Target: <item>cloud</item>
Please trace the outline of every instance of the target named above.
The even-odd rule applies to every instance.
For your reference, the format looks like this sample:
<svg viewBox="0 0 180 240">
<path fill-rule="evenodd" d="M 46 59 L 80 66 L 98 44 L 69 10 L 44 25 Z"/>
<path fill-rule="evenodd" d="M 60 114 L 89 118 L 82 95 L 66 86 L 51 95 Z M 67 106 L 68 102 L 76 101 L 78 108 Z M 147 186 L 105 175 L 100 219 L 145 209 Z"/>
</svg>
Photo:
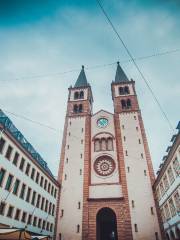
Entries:
<svg viewBox="0 0 180 240">
<path fill-rule="evenodd" d="M 55 74 L 78 68 L 80 69 L 82 64 L 90 66 L 119 61 L 129 58 L 125 51 L 107 23 L 97 6 L 92 5 L 88 2 L 88 6 L 82 5 L 77 0 L 78 4 L 53 6 L 49 13 L 42 8 L 40 17 L 30 20 L 23 19 L 17 24 L 12 23 L 1 28 L 0 39 L 0 63 L 1 67 L 0 76 L 0 86 L 1 90 L 0 99 L 2 108 L 18 113 L 51 126 L 59 130 L 59 134 L 48 129 L 32 124 L 11 116 L 10 117 L 27 138 L 41 154 L 48 163 L 54 174 L 57 175 L 62 137 L 68 92 L 68 87 L 76 81 L 79 71 L 66 74 Z M 131 1 L 128 5 L 115 0 L 111 2 L 105 1 L 104 3 L 120 33 L 134 56 L 143 56 L 157 51 L 174 49 L 179 47 L 179 31 L 177 27 L 179 20 L 169 9 L 144 5 L 139 1 Z M 172 54 L 137 62 L 150 83 L 175 128 L 178 119 L 175 103 L 179 102 L 179 53 Z M 171 136 L 169 128 L 148 90 L 132 63 L 122 65 L 128 76 L 136 81 L 136 87 L 146 129 L 155 169 L 157 168 L 168 144 Z M 116 65 L 95 69 L 86 71 L 87 77 L 92 87 L 94 98 L 94 112 L 102 108 L 113 112 L 110 83 L 114 79 Z M 37 75 L 44 75 L 44 77 L 32 77 Z"/>
</svg>

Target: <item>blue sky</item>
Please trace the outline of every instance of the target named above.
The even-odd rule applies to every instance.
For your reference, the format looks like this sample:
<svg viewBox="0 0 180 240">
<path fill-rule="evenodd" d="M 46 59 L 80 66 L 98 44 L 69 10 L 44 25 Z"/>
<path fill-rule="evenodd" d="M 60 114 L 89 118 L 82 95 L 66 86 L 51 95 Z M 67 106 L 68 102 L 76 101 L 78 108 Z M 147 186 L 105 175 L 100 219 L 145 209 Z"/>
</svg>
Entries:
<svg viewBox="0 0 180 240">
<path fill-rule="evenodd" d="M 75 83 L 82 64 L 88 67 L 120 61 L 129 59 L 124 49 L 103 16 L 95 1 L 69 0 L 65 1 L 51 0 L 26 0 L 0 0 L 0 94 L 0 108 L 17 113 L 54 127 L 59 130 L 59 134 L 50 130 L 9 115 L 15 124 L 38 151 L 48 163 L 54 174 L 57 175 L 64 120 L 66 110 L 67 90 L 70 85 Z M 128 1 L 110 0 L 101 0 L 104 6 L 133 55 L 139 57 L 170 50 L 180 48 L 179 38 L 180 34 L 180 6 L 179 1 L 152 1 L 132 0 Z M 180 52 L 143 60 L 137 62 L 150 84 L 175 128 L 179 119 L 180 86 L 179 75 Z M 122 66 L 129 78 L 133 78 L 136 82 L 136 88 L 143 117 L 153 162 L 156 171 L 169 143 L 172 133 L 144 83 L 132 63 L 123 63 Z M 116 64 L 115 65 L 85 71 L 92 88 L 94 99 L 94 112 L 103 109 L 113 112 L 110 83 L 115 77 Z M 73 69 L 80 69 L 67 74 L 57 74 Z"/>
</svg>

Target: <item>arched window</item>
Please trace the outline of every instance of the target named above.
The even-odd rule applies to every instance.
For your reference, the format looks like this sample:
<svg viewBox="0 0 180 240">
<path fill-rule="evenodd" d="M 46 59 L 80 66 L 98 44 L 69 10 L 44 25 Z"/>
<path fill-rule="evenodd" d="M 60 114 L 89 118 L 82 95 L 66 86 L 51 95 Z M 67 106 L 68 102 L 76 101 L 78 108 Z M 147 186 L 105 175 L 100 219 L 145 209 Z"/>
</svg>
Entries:
<svg viewBox="0 0 180 240">
<path fill-rule="evenodd" d="M 122 95 L 124 94 L 124 88 L 123 87 L 119 87 L 119 94 Z"/>
<path fill-rule="evenodd" d="M 101 149 L 102 151 L 106 151 L 107 147 L 106 144 L 106 140 L 107 139 L 103 138 L 101 140 Z"/>
<path fill-rule="evenodd" d="M 73 108 L 74 113 L 77 113 L 78 111 L 78 106 L 75 104 Z"/>
<path fill-rule="evenodd" d="M 80 231 L 80 225 L 78 223 L 77 228 L 77 233 L 81 232 Z"/>
<path fill-rule="evenodd" d="M 112 151 L 113 149 L 113 139 L 112 138 L 108 138 L 107 141 L 107 150 L 108 150 Z"/>
<path fill-rule="evenodd" d="M 79 97 L 80 99 L 84 99 L 84 93 L 85 92 L 81 91 Z"/>
<path fill-rule="evenodd" d="M 126 109 L 126 101 L 125 100 L 121 100 L 122 109 Z"/>
<path fill-rule="evenodd" d="M 79 92 L 75 92 L 74 95 L 74 99 L 78 99 L 79 97 Z"/>
<path fill-rule="evenodd" d="M 130 93 L 129 88 L 130 87 L 126 86 L 124 88 L 124 94 L 129 94 Z"/>
<path fill-rule="evenodd" d="M 129 98 L 127 101 L 127 109 L 130 109 L 131 107 L 131 100 Z"/>
<path fill-rule="evenodd" d="M 82 113 L 83 111 L 83 105 L 81 103 L 79 106 L 79 113 Z"/>
<path fill-rule="evenodd" d="M 95 139 L 94 144 L 94 150 L 95 152 L 100 151 L 100 140 L 99 139 Z"/>
</svg>

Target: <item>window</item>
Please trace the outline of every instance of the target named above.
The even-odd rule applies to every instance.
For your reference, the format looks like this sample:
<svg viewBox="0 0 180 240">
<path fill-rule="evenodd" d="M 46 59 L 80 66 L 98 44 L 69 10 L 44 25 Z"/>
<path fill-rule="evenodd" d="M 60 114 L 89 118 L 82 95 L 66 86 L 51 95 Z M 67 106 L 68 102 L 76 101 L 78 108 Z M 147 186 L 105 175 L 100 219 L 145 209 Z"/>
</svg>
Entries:
<svg viewBox="0 0 180 240">
<path fill-rule="evenodd" d="M 80 225 L 78 223 L 77 228 L 77 233 L 81 232 L 80 231 Z"/>
<path fill-rule="evenodd" d="M 45 225 L 46 221 L 44 219 L 43 222 L 42 229 L 45 229 Z"/>
<path fill-rule="evenodd" d="M 27 214 L 26 212 L 23 212 L 21 221 L 25 223 L 26 222 Z"/>
<path fill-rule="evenodd" d="M 42 175 L 41 177 L 40 184 L 41 188 L 43 185 L 44 179 Z"/>
<path fill-rule="evenodd" d="M 138 127 L 136 127 L 136 131 L 138 131 Z"/>
<path fill-rule="evenodd" d="M 100 146 L 100 140 L 99 139 L 95 139 L 94 144 L 94 150 L 95 152 L 100 151 L 101 147 Z"/>
<path fill-rule="evenodd" d="M 36 177 L 36 182 L 38 185 L 39 181 L 39 176 L 40 176 L 39 172 L 37 172 Z"/>
<path fill-rule="evenodd" d="M 163 184 L 163 182 L 160 182 L 160 187 L 161 195 L 163 196 L 165 192 Z"/>
<path fill-rule="evenodd" d="M 152 206 L 150 209 L 151 209 L 151 214 L 154 215 L 154 211 Z"/>
<path fill-rule="evenodd" d="M 141 153 L 141 157 L 143 160 L 143 153 Z"/>
<path fill-rule="evenodd" d="M 50 194 L 50 189 L 51 185 L 49 182 L 48 187 L 48 191 Z"/>
<path fill-rule="evenodd" d="M 5 141 L 6 142 L 2 137 L 0 140 L 0 152 L 1 154 L 5 145 Z"/>
<path fill-rule="evenodd" d="M 35 205 L 36 192 L 34 191 L 33 190 L 33 194 L 31 202 L 32 205 Z"/>
<path fill-rule="evenodd" d="M 29 176 L 30 165 L 31 164 L 27 163 L 25 174 Z"/>
<path fill-rule="evenodd" d="M 144 170 L 144 176 L 147 176 L 146 170 Z"/>
<path fill-rule="evenodd" d="M 123 137 L 124 141 L 126 141 L 126 137 L 125 136 Z"/>
<path fill-rule="evenodd" d="M 81 144 L 83 144 L 83 140 L 81 140 Z"/>
<path fill-rule="evenodd" d="M 84 131 L 83 127 L 81 130 L 82 134 Z"/>
<path fill-rule="evenodd" d="M 128 155 L 128 153 L 126 149 L 125 154 L 127 157 Z"/>
<path fill-rule="evenodd" d="M 9 145 L 6 153 L 5 156 L 9 161 L 12 153 L 13 148 Z"/>
<path fill-rule="evenodd" d="M 23 158 L 22 157 L 21 162 L 19 167 L 21 171 L 23 171 L 25 162 L 25 159 Z"/>
<path fill-rule="evenodd" d="M 121 100 L 121 105 L 122 109 L 126 109 L 126 101 L 125 100 Z"/>
<path fill-rule="evenodd" d="M 45 179 L 44 187 L 45 191 L 47 187 L 47 179 Z"/>
<path fill-rule="evenodd" d="M 34 179 L 35 173 L 35 169 L 33 168 L 32 167 L 31 178 L 33 181 Z"/>
<path fill-rule="evenodd" d="M 164 207 L 165 210 L 166 220 L 169 220 L 170 218 L 170 212 L 168 204 L 167 203 Z"/>
<path fill-rule="evenodd" d="M 134 200 L 132 200 L 132 208 L 134 208 L 135 207 Z"/>
<path fill-rule="evenodd" d="M 180 175 L 180 167 L 177 157 L 176 157 L 173 162 L 173 168 L 175 172 L 176 176 L 176 177 Z"/>
<path fill-rule="evenodd" d="M 80 99 L 84 99 L 84 92 L 82 91 L 80 91 L 79 99 L 80 97 Z"/>
<path fill-rule="evenodd" d="M 163 180 L 165 188 L 165 191 L 167 191 L 169 187 L 169 185 L 168 180 L 166 175 L 164 175 Z"/>
<path fill-rule="evenodd" d="M 134 120 L 136 120 L 136 116 L 134 116 Z"/>
<path fill-rule="evenodd" d="M 13 213 L 14 211 L 14 207 L 10 205 L 8 209 L 7 216 L 7 217 L 12 218 Z"/>
<path fill-rule="evenodd" d="M 5 171 L 2 167 L 0 170 L 0 185 L 1 187 L 5 176 L 6 170 Z"/>
<path fill-rule="evenodd" d="M 15 220 L 19 220 L 20 216 L 21 209 L 20 211 L 20 209 L 16 209 L 15 217 L 14 218 Z"/>
<path fill-rule="evenodd" d="M 28 189 L 26 197 L 26 201 L 29 202 L 30 200 L 31 192 L 32 190 L 29 186 Z"/>
<path fill-rule="evenodd" d="M 35 216 L 34 215 L 33 226 L 36 226 L 37 224 L 37 217 Z"/>
<path fill-rule="evenodd" d="M 127 101 L 127 109 L 130 109 L 131 107 L 131 100 L 129 98 Z"/>
<path fill-rule="evenodd" d="M 174 195 L 175 204 L 176 206 L 177 212 L 180 212 L 180 197 L 178 192 L 177 191 Z"/>
<path fill-rule="evenodd" d="M 20 182 L 20 180 L 16 179 L 15 183 L 14 184 L 13 194 L 17 195 L 18 193 Z"/>
<path fill-rule="evenodd" d="M 53 195 L 54 191 L 54 186 L 52 184 L 51 191 L 51 195 Z"/>
<path fill-rule="evenodd" d="M 155 232 L 155 239 L 158 240 L 159 240 L 158 232 Z"/>
<path fill-rule="evenodd" d="M 170 210 L 172 217 L 176 215 L 176 209 L 172 198 L 171 200 L 170 198 L 169 203 Z"/>
<path fill-rule="evenodd" d="M 125 94 L 129 94 L 130 92 L 129 91 L 129 87 L 127 86 L 124 87 L 124 92 Z"/>
<path fill-rule="evenodd" d="M 59 240 L 62 240 L 61 233 L 59 235 Z"/>
<path fill-rule="evenodd" d="M 52 207 L 52 203 L 50 202 L 49 206 L 49 210 L 48 213 L 51 214 Z"/>
<path fill-rule="evenodd" d="M 46 229 L 48 232 L 49 230 L 49 222 L 47 222 Z"/>
<path fill-rule="evenodd" d="M 46 200 L 45 207 L 45 212 L 47 212 L 48 206 L 48 200 Z"/>
<path fill-rule="evenodd" d="M 112 138 L 108 138 L 107 141 L 107 150 L 112 151 L 113 149 L 113 139 Z"/>
<path fill-rule="evenodd" d="M 4 215 L 5 210 L 6 206 L 6 203 L 2 201 L 0 204 L 0 215 Z"/>
<path fill-rule="evenodd" d="M 20 196 L 21 199 L 24 199 L 25 192 L 26 186 L 27 185 L 23 184 L 22 185 Z"/>
<path fill-rule="evenodd" d="M 27 224 L 31 225 L 32 221 L 32 215 L 30 214 L 29 213 L 28 220 Z"/>
<path fill-rule="evenodd" d="M 64 175 L 64 180 L 67 180 L 67 174 Z"/>
<path fill-rule="evenodd" d="M 55 189 L 54 195 L 54 199 L 55 197 L 56 199 L 57 189 Z"/>
<path fill-rule="evenodd" d="M 38 224 L 38 228 L 41 228 L 42 223 L 42 219 L 39 219 Z"/>
<path fill-rule="evenodd" d="M 39 208 L 41 196 L 42 195 L 38 194 L 36 205 L 37 208 Z"/>
<path fill-rule="evenodd" d="M 124 93 L 124 88 L 123 87 L 119 87 L 119 95 L 123 95 Z"/>
<path fill-rule="evenodd" d="M 139 140 L 139 144 L 141 144 L 141 140 L 139 138 L 138 142 Z"/>
<path fill-rule="evenodd" d="M 50 232 L 54 231 L 53 230 L 53 224 L 51 222 L 50 227 Z"/>
<path fill-rule="evenodd" d="M 83 105 L 81 103 L 79 106 L 79 113 L 82 113 L 83 111 Z"/>
<path fill-rule="evenodd" d="M 78 112 L 78 105 L 76 103 L 73 107 L 73 112 L 76 113 Z"/>
<path fill-rule="evenodd" d="M 13 161 L 13 163 L 16 167 L 19 159 L 19 154 L 20 153 L 16 152 L 15 153 Z"/>
<path fill-rule="evenodd" d="M 44 204 L 45 200 L 43 196 L 42 199 L 41 206 L 41 210 L 44 210 Z"/>
<path fill-rule="evenodd" d="M 64 213 L 64 210 L 62 208 L 61 212 L 61 216 L 59 217 L 63 217 Z"/>
<path fill-rule="evenodd" d="M 74 98 L 75 100 L 79 98 L 79 92 L 75 92 L 74 94 Z"/>
<path fill-rule="evenodd" d="M 122 129 L 125 129 L 125 127 L 126 126 L 122 125 Z"/>
<path fill-rule="evenodd" d="M 81 209 L 81 204 L 82 203 L 78 202 L 78 209 Z"/>
<path fill-rule="evenodd" d="M 68 163 L 68 158 L 66 158 L 66 163 Z"/>
<path fill-rule="evenodd" d="M 128 174 L 130 171 L 130 167 L 127 167 Z"/>
<path fill-rule="evenodd" d="M 52 216 L 54 216 L 55 210 L 55 205 L 53 203 L 52 208 Z"/>
<path fill-rule="evenodd" d="M 106 150 L 106 140 L 107 139 L 103 138 L 101 140 L 101 150 L 104 151 Z"/>
<path fill-rule="evenodd" d="M 82 175 L 82 169 L 80 169 L 80 175 Z"/>
<path fill-rule="evenodd" d="M 160 210 L 161 216 L 163 223 L 166 221 L 165 218 L 164 208 L 161 208 Z"/>
<path fill-rule="evenodd" d="M 69 133 L 69 137 L 71 135 L 70 131 Z"/>
<path fill-rule="evenodd" d="M 171 185 L 173 183 L 175 178 L 174 177 L 174 176 L 171 166 L 170 166 L 167 171 L 168 177 Z"/>
<path fill-rule="evenodd" d="M 5 189 L 9 191 L 11 190 L 12 180 L 13 182 L 13 177 L 10 173 L 9 175 L 6 183 Z"/>
<path fill-rule="evenodd" d="M 69 149 L 69 145 L 67 145 L 67 149 Z"/>
<path fill-rule="evenodd" d="M 134 224 L 135 233 L 136 232 L 138 232 L 138 229 L 137 224 Z"/>
</svg>

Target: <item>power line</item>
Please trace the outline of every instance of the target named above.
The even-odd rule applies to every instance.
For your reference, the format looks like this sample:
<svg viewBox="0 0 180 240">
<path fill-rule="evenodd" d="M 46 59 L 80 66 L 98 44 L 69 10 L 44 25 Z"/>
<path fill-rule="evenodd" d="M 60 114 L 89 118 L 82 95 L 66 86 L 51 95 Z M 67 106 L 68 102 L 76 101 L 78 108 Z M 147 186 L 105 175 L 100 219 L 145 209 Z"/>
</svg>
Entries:
<svg viewBox="0 0 180 240">
<path fill-rule="evenodd" d="M 158 106 L 169 126 L 172 131 L 174 131 L 174 129 L 167 115 L 163 109 L 160 103 L 152 89 L 148 81 L 137 64 L 134 57 L 133 56 L 128 48 L 120 35 L 116 29 L 110 18 L 103 7 L 100 1 L 101 0 L 96 0 L 96 1 L 102 12 L 106 18 L 111 27 L 125 49 L 130 58 L 140 75 L 144 81 L 149 90 L 151 94 Z"/>
<path fill-rule="evenodd" d="M 78 67 L 77 69 L 73 69 L 57 73 L 42 74 L 29 76 L 23 77 L 17 77 L 13 80 L 17 80 L 30 79 L 43 78 L 53 76 L 65 75 L 66 74 L 80 71 L 80 69 Z M 177 48 L 175 49 L 163 51 L 161 51 L 148 55 L 146 55 L 134 58 L 135 61 L 141 61 L 147 59 L 156 57 L 170 54 L 178 52 L 180 52 L 180 48 Z M 91 70 L 106 67 L 114 65 L 118 62 L 117 61 L 109 63 L 103 64 L 102 64 L 86 67 L 86 70 Z M 119 60 L 120 64 L 128 63 L 132 62 L 132 59 L 129 59 L 120 61 Z M 7 80 L 1 80 L 1 82 L 5 82 Z"/>
</svg>

